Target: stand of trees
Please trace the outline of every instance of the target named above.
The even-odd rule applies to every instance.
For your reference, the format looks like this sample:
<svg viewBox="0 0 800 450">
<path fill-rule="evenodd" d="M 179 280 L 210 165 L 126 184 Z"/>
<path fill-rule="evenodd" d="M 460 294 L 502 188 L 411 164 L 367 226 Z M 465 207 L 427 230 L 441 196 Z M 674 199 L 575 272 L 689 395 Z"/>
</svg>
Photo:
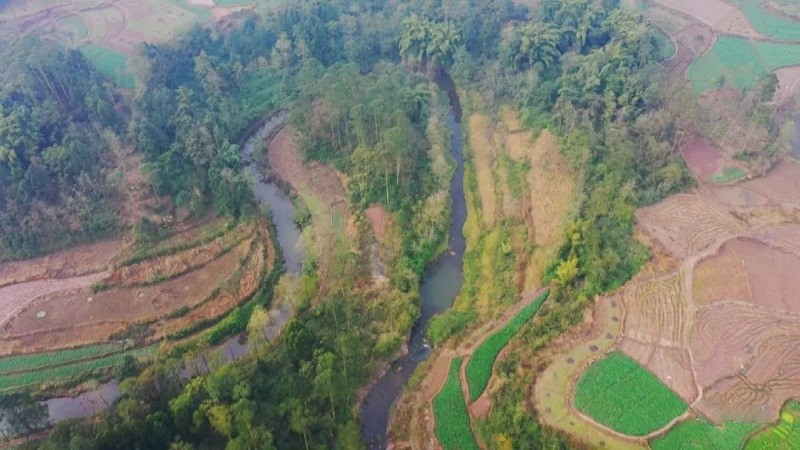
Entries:
<svg viewBox="0 0 800 450">
<path fill-rule="evenodd" d="M 24 258 L 77 242 L 96 238 L 116 231 L 117 223 L 113 202 L 115 198 L 108 170 L 110 160 L 114 157 L 107 149 L 117 141 L 116 133 L 122 130 L 123 122 L 115 108 L 116 100 L 113 91 L 80 52 L 52 49 L 31 37 L 0 54 L 0 176 L 0 260 Z"/>
</svg>

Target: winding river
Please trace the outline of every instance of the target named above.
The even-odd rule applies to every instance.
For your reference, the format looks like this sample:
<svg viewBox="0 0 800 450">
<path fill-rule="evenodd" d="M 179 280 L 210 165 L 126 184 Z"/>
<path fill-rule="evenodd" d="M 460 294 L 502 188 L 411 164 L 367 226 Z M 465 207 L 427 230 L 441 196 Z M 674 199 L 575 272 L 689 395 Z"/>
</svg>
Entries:
<svg viewBox="0 0 800 450">
<path fill-rule="evenodd" d="M 289 197 L 260 171 L 253 157 L 257 149 L 265 145 L 285 123 L 287 114 L 284 110 L 270 117 L 250 134 L 242 147 L 242 156 L 247 165 L 246 172 L 251 178 L 254 193 L 259 203 L 268 207 L 277 231 L 277 236 L 283 255 L 286 272 L 299 274 L 305 254 L 305 249 L 301 244 L 300 231 L 294 223 L 294 207 Z M 120 396 L 119 381 L 113 380 L 74 397 L 61 397 L 49 399 L 41 402 L 47 406 L 49 421 L 54 424 L 67 419 L 87 417 L 109 408 Z M 250 349 L 241 343 L 237 335 L 216 347 L 207 350 L 204 355 L 187 362 L 178 373 L 181 379 L 189 379 L 207 370 L 206 362 L 212 354 L 218 354 L 222 362 L 231 362 L 244 356 Z M 288 311 L 278 311 L 280 317 L 288 319 Z"/>
<path fill-rule="evenodd" d="M 406 383 L 416 367 L 430 356 L 431 350 L 425 339 L 425 332 L 431 317 L 449 308 L 460 290 L 463 280 L 463 256 L 465 248 L 463 229 L 466 218 L 466 207 L 463 183 L 464 173 L 460 122 L 461 118 L 461 107 L 453 81 L 446 73 L 439 73 L 435 81 L 448 95 L 451 109 L 448 115 L 448 122 L 452 135 L 452 155 L 458 165 L 450 184 L 451 212 L 448 249 L 427 266 L 421 284 L 421 315 L 412 330 L 408 343 L 408 353 L 393 363 L 385 375 L 378 379 L 366 395 L 361 405 L 360 420 L 364 437 L 370 449 L 384 449 L 387 445 L 387 430 L 392 408 Z"/>
</svg>

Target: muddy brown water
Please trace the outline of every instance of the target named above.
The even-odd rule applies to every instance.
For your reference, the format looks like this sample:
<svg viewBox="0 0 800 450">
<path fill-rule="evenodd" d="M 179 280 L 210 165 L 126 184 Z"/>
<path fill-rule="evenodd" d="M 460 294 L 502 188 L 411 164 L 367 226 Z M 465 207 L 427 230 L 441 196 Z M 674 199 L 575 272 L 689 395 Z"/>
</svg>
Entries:
<svg viewBox="0 0 800 450">
<path fill-rule="evenodd" d="M 264 146 L 284 124 L 287 117 L 286 111 L 281 111 L 269 118 L 249 135 L 242 147 L 242 156 L 247 165 L 246 172 L 251 178 L 253 191 L 259 203 L 268 207 L 275 225 L 279 245 L 283 254 L 285 269 L 290 273 L 299 274 L 305 254 L 300 238 L 300 231 L 294 223 L 294 207 L 290 199 L 276 184 L 269 182 L 267 177 L 259 171 L 257 164 L 253 160 L 253 156 L 259 146 Z M 65 420 L 92 416 L 110 407 L 120 396 L 119 381 L 113 380 L 74 397 L 61 397 L 48 399 L 42 402 L 48 409 L 49 422 L 53 424 Z M 208 371 L 208 361 L 232 362 L 245 356 L 252 349 L 243 343 L 239 336 L 234 336 L 218 346 L 207 350 L 205 354 L 187 362 L 179 371 L 180 378 L 186 380 Z M 281 309 L 277 313 L 275 319 L 284 323 L 288 320 L 290 314 Z"/>
<path fill-rule="evenodd" d="M 360 407 L 360 422 L 365 441 L 370 449 L 383 449 L 387 447 L 387 430 L 391 412 L 405 385 L 416 367 L 430 356 L 431 350 L 425 338 L 426 327 L 432 317 L 450 308 L 460 290 L 463 280 L 463 256 L 465 248 L 463 229 L 466 218 L 466 207 L 463 183 L 464 172 L 462 148 L 461 122 L 461 108 L 453 80 L 446 73 L 439 73 L 435 80 L 441 89 L 447 92 L 450 102 L 450 112 L 448 116 L 448 122 L 452 135 L 452 155 L 458 166 L 450 184 L 451 214 L 449 229 L 448 249 L 427 266 L 421 282 L 421 315 L 413 327 L 408 343 L 408 353 L 392 363 L 388 371 L 371 386 Z"/>
</svg>

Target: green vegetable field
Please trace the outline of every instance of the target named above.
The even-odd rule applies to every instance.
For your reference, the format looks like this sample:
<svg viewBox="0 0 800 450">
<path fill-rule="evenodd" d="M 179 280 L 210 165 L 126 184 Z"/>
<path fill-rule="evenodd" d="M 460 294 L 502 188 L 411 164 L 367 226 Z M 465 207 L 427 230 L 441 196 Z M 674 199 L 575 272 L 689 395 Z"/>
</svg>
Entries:
<svg viewBox="0 0 800 450">
<path fill-rule="evenodd" d="M 664 426 L 687 409 L 686 403 L 665 385 L 654 375 L 622 352 L 616 351 L 592 365 L 582 374 L 575 388 L 574 403 L 577 409 L 597 421 L 619 432 L 633 436 L 643 436 Z"/>
<path fill-rule="evenodd" d="M 141 357 L 153 352 L 156 346 L 151 346 L 126 352 L 118 353 L 97 359 L 93 359 L 81 361 L 70 364 L 61 365 L 45 369 L 34 370 L 0 376 L 0 391 L 11 390 L 42 383 L 68 379 L 85 373 L 100 369 L 112 368 L 122 363 L 125 355 L 129 354 L 135 357 Z"/>
<path fill-rule="evenodd" d="M 800 45 L 769 42 L 749 41 L 743 38 L 720 36 L 712 48 L 705 54 L 696 59 L 688 68 L 687 74 L 692 84 L 693 90 L 698 94 L 709 89 L 724 86 L 728 86 L 743 90 L 752 89 L 761 77 L 779 68 L 795 65 L 800 65 Z"/>
<path fill-rule="evenodd" d="M 499 353 L 522 327 L 526 323 L 534 316 L 548 296 L 550 291 L 545 291 L 532 302 L 526 306 L 500 330 L 489 337 L 475 350 L 466 368 L 466 376 L 471 400 L 475 400 L 481 395 L 488 384 L 494 363 Z"/>
<path fill-rule="evenodd" d="M 452 360 L 446 383 L 439 394 L 434 398 L 433 403 L 435 422 L 435 433 L 440 443 L 445 450 L 461 450 L 478 449 L 471 427 L 465 400 L 462 393 L 459 375 L 459 370 L 463 358 L 459 357 Z"/>
<path fill-rule="evenodd" d="M 781 413 L 780 419 L 780 423 L 768 426 L 753 436 L 747 443 L 745 450 L 791 450 L 800 449 L 800 402 L 796 401 L 790 401 L 784 407 Z"/>
<path fill-rule="evenodd" d="M 761 6 L 764 0 L 733 0 L 732 3 L 741 9 L 747 17 L 755 29 L 762 34 L 768 37 L 779 40 L 792 41 L 800 40 L 800 23 L 774 14 Z"/>
<path fill-rule="evenodd" d="M 85 57 L 93 63 L 98 70 L 122 88 L 135 88 L 135 78 L 128 64 L 128 57 L 123 54 L 96 44 L 90 44 L 79 48 Z"/>
<path fill-rule="evenodd" d="M 708 181 L 716 183 L 726 183 L 738 180 L 747 176 L 745 171 L 738 167 L 732 167 L 725 170 L 721 173 L 713 174 L 708 177 Z"/>
<path fill-rule="evenodd" d="M 15 356 L 0 358 L 0 374 L 5 374 L 42 368 L 74 362 L 80 360 L 99 356 L 121 350 L 123 348 L 118 344 L 99 344 L 54 352 Z"/>
<path fill-rule="evenodd" d="M 717 449 L 736 449 L 741 448 L 745 438 L 759 426 L 753 423 L 727 422 L 721 428 L 703 420 L 692 420 L 678 424 L 665 435 L 652 441 L 650 445 L 653 450 L 694 450 Z"/>
</svg>

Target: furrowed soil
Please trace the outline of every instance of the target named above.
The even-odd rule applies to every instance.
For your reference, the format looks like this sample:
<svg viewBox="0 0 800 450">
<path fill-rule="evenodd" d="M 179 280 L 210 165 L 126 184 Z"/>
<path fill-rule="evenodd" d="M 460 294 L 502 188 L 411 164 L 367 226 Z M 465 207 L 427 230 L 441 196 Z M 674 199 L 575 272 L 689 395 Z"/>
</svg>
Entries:
<svg viewBox="0 0 800 450">
<path fill-rule="evenodd" d="M 781 161 L 763 177 L 724 186 L 707 185 L 701 181 L 721 159 L 695 140 L 688 140 L 684 155 L 701 185 L 695 192 L 676 195 L 636 213 L 638 233 L 650 245 L 653 258 L 638 276 L 609 298 L 597 299 L 593 319 L 552 347 L 555 357 L 535 385 L 534 402 L 545 424 L 564 430 L 595 447 L 602 441 L 615 449 L 623 443 L 641 444 L 668 431 L 670 425 L 641 439 L 622 436 L 574 412 L 569 402 L 576 379 L 590 362 L 617 348 L 647 368 L 685 400 L 695 414 L 718 423 L 728 420 L 763 423 L 775 421 L 784 402 L 800 392 L 800 359 L 797 355 L 797 343 L 800 339 L 800 279 L 796 275 L 800 262 L 800 165 L 789 160 Z M 612 301 L 625 313 L 611 316 L 607 312 Z M 588 344 L 595 352 L 586 351 Z"/>
</svg>

